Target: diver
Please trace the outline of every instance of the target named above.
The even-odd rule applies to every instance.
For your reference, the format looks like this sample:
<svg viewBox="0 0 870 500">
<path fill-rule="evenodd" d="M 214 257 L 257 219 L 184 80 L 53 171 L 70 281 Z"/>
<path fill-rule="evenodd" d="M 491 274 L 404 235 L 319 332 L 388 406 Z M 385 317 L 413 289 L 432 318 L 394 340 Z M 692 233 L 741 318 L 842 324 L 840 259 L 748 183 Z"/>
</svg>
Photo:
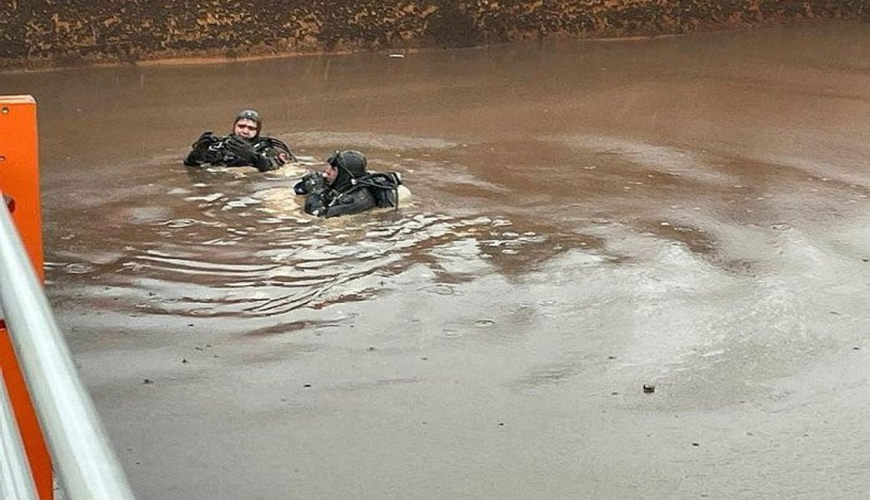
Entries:
<svg viewBox="0 0 870 500">
<path fill-rule="evenodd" d="M 262 120 L 255 110 L 242 110 L 234 120 L 232 133 L 227 136 L 218 136 L 211 132 L 204 132 L 192 146 L 192 149 L 184 161 L 185 166 L 198 166 L 205 164 L 233 167 L 252 166 L 261 172 L 275 170 L 289 162 L 295 162 L 296 158 L 285 143 L 275 138 L 261 136 Z"/>
<path fill-rule="evenodd" d="M 312 172 L 305 175 L 294 187 L 294 192 L 298 195 L 305 195 L 304 211 L 309 214 L 321 217 L 330 217 L 357 213 L 377 207 L 391 207 L 398 208 L 399 196 L 399 187 L 402 183 L 401 175 L 397 172 L 367 172 L 367 159 L 361 152 L 352 150 L 337 151 L 326 160 L 327 165 L 323 172 Z"/>
</svg>

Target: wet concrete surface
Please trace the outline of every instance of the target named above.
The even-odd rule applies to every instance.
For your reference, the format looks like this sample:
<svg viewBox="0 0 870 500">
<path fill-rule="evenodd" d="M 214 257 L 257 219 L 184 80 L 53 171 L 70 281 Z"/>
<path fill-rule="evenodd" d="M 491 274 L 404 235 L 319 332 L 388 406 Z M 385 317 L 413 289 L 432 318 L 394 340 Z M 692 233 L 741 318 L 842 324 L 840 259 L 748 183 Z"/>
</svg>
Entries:
<svg viewBox="0 0 870 500">
<path fill-rule="evenodd" d="M 39 102 L 48 294 L 139 499 L 627 498 L 824 499 L 859 498 L 870 485 L 867 425 L 870 255 L 870 24 L 845 24 L 617 42 L 560 42 L 406 54 L 403 58 L 378 54 L 280 59 L 218 65 L 131 67 L 0 75 L 3 93 L 32 93 Z M 398 210 L 324 221 L 301 216 L 290 188 L 300 173 L 339 147 L 365 150 L 374 169 L 402 171 L 413 196 Z M 276 174 L 234 170 L 187 170 L 179 163 L 192 140 L 205 128 L 222 132 L 239 108 L 260 109 L 268 132 L 290 143 L 303 162 Z"/>
</svg>

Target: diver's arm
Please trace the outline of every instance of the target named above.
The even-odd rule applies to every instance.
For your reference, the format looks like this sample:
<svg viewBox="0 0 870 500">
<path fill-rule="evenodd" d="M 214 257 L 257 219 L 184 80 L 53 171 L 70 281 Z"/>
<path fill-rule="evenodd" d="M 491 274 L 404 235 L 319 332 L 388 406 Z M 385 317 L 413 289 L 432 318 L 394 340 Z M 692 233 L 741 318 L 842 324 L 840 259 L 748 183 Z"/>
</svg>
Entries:
<svg viewBox="0 0 870 500">
<path fill-rule="evenodd" d="M 254 144 L 255 158 L 253 158 L 253 165 L 261 172 L 276 170 L 287 163 L 296 161 L 295 157 L 286 144 L 277 139 L 264 137 Z"/>
<path fill-rule="evenodd" d="M 246 139 L 232 133 L 223 143 L 223 146 L 226 151 L 236 158 L 227 164 L 231 166 L 252 166 L 256 168 L 260 171 L 274 170 L 278 165 L 274 166 L 263 154 L 255 149 L 255 145 L 250 142 Z"/>
<path fill-rule="evenodd" d="M 310 194 L 305 198 L 304 211 L 309 214 L 319 217 L 326 217 L 330 208 L 327 207 L 327 199 L 324 195 L 324 193 L 320 193 L 316 194 Z"/>
<path fill-rule="evenodd" d="M 291 162 L 296 162 L 297 159 L 288 145 L 281 140 L 269 137 L 265 137 L 265 141 L 268 145 L 267 156 L 274 156 L 281 165 Z"/>
<path fill-rule="evenodd" d="M 251 163 L 258 171 L 263 172 L 270 171 L 278 169 L 282 165 L 275 162 L 271 161 L 267 157 L 260 153 L 254 153 L 251 158 Z"/>
<path fill-rule="evenodd" d="M 184 160 L 183 163 L 186 166 L 198 166 L 202 165 L 203 161 L 202 162 L 201 156 L 196 150 L 192 150 Z"/>
<path fill-rule="evenodd" d="M 192 145 L 192 149 L 184 161 L 184 165 L 189 166 L 198 166 L 211 161 L 210 157 L 210 147 L 220 142 L 222 140 L 211 132 L 207 131 L 202 134 Z"/>
<path fill-rule="evenodd" d="M 305 195 L 304 210 L 307 214 L 318 216 L 322 216 L 326 213 L 328 201 L 326 181 L 324 175 L 318 172 L 310 172 L 294 185 L 294 193 L 298 195 Z"/>
</svg>

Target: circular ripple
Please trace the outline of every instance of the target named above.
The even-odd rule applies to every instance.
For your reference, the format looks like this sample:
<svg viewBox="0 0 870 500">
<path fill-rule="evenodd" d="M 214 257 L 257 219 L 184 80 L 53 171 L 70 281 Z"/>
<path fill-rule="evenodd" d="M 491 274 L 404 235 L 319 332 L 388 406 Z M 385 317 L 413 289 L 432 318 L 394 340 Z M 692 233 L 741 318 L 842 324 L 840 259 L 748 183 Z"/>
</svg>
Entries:
<svg viewBox="0 0 870 500">
<path fill-rule="evenodd" d="M 178 219 L 169 220 L 163 224 L 167 227 L 174 228 L 182 228 L 191 226 L 197 223 L 195 220 L 187 218 L 182 218 Z"/>
<path fill-rule="evenodd" d="M 96 267 L 89 263 L 72 263 L 67 265 L 63 268 L 66 273 L 71 274 L 86 274 L 94 271 Z"/>
</svg>

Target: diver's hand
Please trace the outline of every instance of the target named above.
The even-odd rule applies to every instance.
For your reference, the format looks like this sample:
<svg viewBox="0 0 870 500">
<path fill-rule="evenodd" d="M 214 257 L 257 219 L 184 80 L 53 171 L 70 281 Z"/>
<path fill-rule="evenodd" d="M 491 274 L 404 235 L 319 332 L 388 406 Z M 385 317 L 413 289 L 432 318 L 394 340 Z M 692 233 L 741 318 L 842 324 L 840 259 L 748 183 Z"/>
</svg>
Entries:
<svg viewBox="0 0 870 500">
<path fill-rule="evenodd" d="M 300 195 L 318 195 L 326 190 L 326 183 L 323 174 L 319 172 L 311 172 L 302 177 L 302 178 L 294 187 L 295 194 Z"/>
<path fill-rule="evenodd" d="M 312 172 L 303 178 L 304 183 L 309 194 L 317 194 L 322 193 L 326 189 L 326 185 L 325 178 L 322 173 L 318 172 Z"/>
<path fill-rule="evenodd" d="M 258 161 L 257 155 L 251 143 L 244 139 L 234 134 L 230 134 L 223 144 L 224 149 L 251 165 L 256 165 Z"/>
<path fill-rule="evenodd" d="M 195 151 L 205 151 L 212 145 L 220 142 L 220 138 L 211 132 L 204 132 L 192 145 L 192 149 Z"/>
<path fill-rule="evenodd" d="M 204 163 L 212 163 L 220 160 L 220 155 L 217 151 L 221 143 L 221 138 L 210 132 L 204 132 L 192 145 L 192 150 L 184 161 L 184 164 L 188 166 L 198 166 Z"/>
</svg>

